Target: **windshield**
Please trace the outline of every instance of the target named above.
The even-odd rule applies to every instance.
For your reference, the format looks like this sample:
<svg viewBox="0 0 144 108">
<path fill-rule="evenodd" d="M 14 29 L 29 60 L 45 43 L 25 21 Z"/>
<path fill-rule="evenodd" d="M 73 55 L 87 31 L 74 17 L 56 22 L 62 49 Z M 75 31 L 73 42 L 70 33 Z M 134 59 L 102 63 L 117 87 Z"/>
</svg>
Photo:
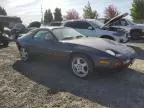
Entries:
<svg viewBox="0 0 144 108">
<path fill-rule="evenodd" d="M 84 37 L 84 36 L 75 30 L 71 28 L 56 28 L 58 29 L 53 29 L 52 31 L 56 37 L 60 40 L 68 39 L 72 39 L 77 38 Z"/>
<path fill-rule="evenodd" d="M 89 22 L 92 26 L 96 28 L 99 27 L 100 28 L 104 26 L 105 25 L 101 22 L 97 20 L 93 20 L 95 21 L 89 21 Z"/>
</svg>

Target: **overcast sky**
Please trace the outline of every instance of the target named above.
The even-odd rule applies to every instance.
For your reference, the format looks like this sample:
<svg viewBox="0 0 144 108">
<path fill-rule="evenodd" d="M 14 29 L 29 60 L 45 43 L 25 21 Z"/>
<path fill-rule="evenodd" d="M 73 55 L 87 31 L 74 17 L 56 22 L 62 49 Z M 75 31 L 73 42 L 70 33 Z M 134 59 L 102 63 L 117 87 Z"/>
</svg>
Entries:
<svg viewBox="0 0 144 108">
<path fill-rule="evenodd" d="M 85 4 L 86 5 L 88 1 L 90 2 L 93 9 L 97 10 L 101 18 L 103 15 L 105 7 L 106 7 L 111 4 L 115 5 L 121 12 L 129 12 L 129 10 L 131 7 L 132 0 L 0 0 L 0 5 L 4 7 L 9 15 L 14 16 L 20 16 L 22 19 L 24 23 L 28 23 L 32 21 L 37 20 L 39 21 L 41 18 L 41 5 L 42 3 L 43 11 L 44 13 L 45 9 L 46 9 L 50 8 L 53 12 L 56 7 L 61 8 L 63 16 L 64 15 L 65 15 L 67 10 L 71 9 L 73 8 L 77 10 L 82 17 L 83 8 Z"/>
</svg>

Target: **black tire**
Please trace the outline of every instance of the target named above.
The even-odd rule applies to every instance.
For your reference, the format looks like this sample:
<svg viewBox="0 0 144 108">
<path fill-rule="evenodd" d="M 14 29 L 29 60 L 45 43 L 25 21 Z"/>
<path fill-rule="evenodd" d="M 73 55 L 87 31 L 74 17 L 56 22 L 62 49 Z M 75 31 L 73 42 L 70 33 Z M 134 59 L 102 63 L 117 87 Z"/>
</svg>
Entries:
<svg viewBox="0 0 144 108">
<path fill-rule="evenodd" d="M 131 38 L 134 40 L 140 39 L 140 37 L 142 34 L 143 33 L 139 30 L 133 30 L 135 31 L 131 31 Z"/>
<path fill-rule="evenodd" d="M 72 56 L 71 59 L 71 69 L 73 74 L 80 78 L 85 79 L 89 78 L 92 74 L 94 70 L 94 66 L 92 60 L 88 57 L 83 54 L 76 54 Z M 80 76 L 75 73 L 73 68 L 72 63 L 74 59 L 75 58 L 82 58 L 87 62 L 88 66 L 88 73 L 84 76 Z"/>
</svg>

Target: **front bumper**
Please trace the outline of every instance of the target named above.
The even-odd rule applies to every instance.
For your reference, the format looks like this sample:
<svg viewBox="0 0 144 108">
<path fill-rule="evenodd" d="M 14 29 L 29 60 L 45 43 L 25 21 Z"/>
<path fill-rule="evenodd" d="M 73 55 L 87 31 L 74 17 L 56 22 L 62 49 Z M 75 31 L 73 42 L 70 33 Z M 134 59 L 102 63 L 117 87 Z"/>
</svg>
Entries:
<svg viewBox="0 0 144 108">
<path fill-rule="evenodd" d="M 131 59 L 122 60 L 118 60 L 106 59 L 100 59 L 96 65 L 95 64 L 95 68 L 106 69 L 120 69 L 127 68 L 133 64 L 135 60 L 135 58 L 131 58 Z"/>
</svg>

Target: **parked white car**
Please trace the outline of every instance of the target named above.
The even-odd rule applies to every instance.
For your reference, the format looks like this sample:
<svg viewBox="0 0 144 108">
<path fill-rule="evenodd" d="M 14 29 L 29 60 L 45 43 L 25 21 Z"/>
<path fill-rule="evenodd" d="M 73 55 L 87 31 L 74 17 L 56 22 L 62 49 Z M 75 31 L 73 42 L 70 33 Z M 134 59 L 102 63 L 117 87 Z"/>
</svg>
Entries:
<svg viewBox="0 0 144 108">
<path fill-rule="evenodd" d="M 129 14 L 128 13 L 124 13 L 124 14 L 117 16 L 106 23 L 105 25 L 114 27 L 119 28 L 125 29 L 130 35 L 133 39 L 137 39 L 142 36 L 144 36 L 144 24 L 137 24 L 128 19 L 124 18 L 125 17 Z"/>
<path fill-rule="evenodd" d="M 104 26 L 104 24 L 99 21 L 95 19 L 87 19 L 85 20 L 75 20 L 65 21 L 61 22 L 61 25 L 66 27 L 70 27 L 73 28 L 82 34 L 88 36 L 92 37 L 96 37 L 105 38 L 113 40 L 120 42 L 127 42 L 129 38 L 128 39 L 129 34 L 123 29 L 116 28 L 112 27 L 108 27 Z"/>
</svg>

